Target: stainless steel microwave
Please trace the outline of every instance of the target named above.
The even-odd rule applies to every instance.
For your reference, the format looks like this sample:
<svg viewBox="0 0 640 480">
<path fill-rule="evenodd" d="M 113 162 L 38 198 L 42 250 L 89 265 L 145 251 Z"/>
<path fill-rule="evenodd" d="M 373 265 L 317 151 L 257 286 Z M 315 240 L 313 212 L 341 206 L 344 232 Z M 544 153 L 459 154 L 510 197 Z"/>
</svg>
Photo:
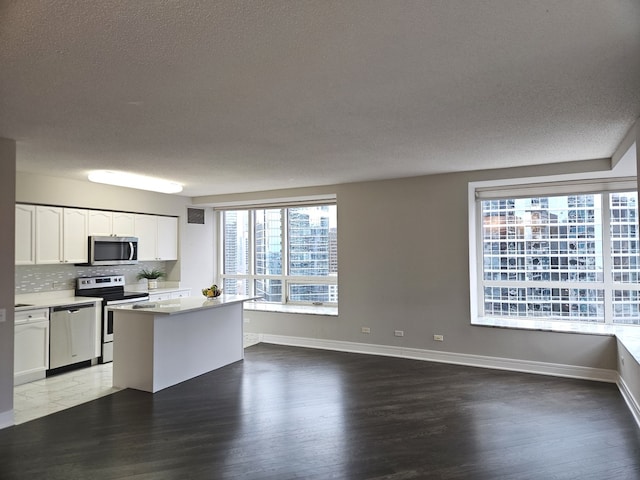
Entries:
<svg viewBox="0 0 640 480">
<path fill-rule="evenodd" d="M 133 264 L 138 263 L 138 237 L 100 236 L 90 236 L 88 248 L 89 255 L 88 262 L 91 265 L 110 265 Z"/>
</svg>

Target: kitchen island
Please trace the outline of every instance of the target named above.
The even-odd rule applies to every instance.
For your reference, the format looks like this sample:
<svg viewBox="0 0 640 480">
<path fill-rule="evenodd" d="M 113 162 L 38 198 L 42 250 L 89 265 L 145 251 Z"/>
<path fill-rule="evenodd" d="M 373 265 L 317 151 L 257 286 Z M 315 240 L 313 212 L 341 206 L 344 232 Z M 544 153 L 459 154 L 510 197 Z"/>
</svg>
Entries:
<svg viewBox="0 0 640 480">
<path fill-rule="evenodd" d="M 243 338 L 243 302 L 259 298 L 245 295 L 223 295 L 214 299 L 205 299 L 201 297 L 189 297 L 146 303 L 128 304 L 109 307 L 114 313 L 113 387 L 132 388 L 153 393 L 176 384 L 240 360 L 244 359 Z"/>
</svg>

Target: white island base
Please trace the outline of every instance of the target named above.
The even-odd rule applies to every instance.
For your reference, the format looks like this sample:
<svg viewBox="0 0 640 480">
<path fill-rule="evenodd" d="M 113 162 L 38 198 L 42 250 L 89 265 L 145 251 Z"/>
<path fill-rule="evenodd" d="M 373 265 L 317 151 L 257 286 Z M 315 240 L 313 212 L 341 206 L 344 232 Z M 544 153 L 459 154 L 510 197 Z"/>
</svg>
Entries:
<svg viewBox="0 0 640 480">
<path fill-rule="evenodd" d="M 113 387 L 131 388 L 154 393 L 163 389 L 240 360 L 244 359 L 243 338 L 243 302 L 255 297 L 231 295 L 211 300 L 191 297 L 161 301 L 150 304 L 143 304 L 143 308 L 133 308 L 131 304 L 112 307 L 114 319 Z"/>
</svg>

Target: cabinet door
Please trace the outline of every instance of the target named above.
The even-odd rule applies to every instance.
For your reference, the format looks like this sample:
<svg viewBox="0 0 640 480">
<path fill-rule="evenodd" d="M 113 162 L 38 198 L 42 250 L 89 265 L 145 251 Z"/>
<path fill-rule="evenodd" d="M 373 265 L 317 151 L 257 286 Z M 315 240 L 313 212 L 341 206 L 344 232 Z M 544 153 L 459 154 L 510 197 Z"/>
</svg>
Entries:
<svg viewBox="0 0 640 480">
<path fill-rule="evenodd" d="M 149 294 L 149 301 L 151 302 L 158 301 L 167 300 L 171 298 L 171 293 L 169 292 L 164 292 L 166 293 L 161 293 Z"/>
<path fill-rule="evenodd" d="M 83 209 L 74 209 L 64 208 L 63 235 L 63 261 L 67 263 L 83 263 L 88 261 L 88 211 Z"/>
<path fill-rule="evenodd" d="M 15 326 L 14 375 L 14 384 L 19 384 L 31 381 L 37 378 L 44 378 L 46 370 L 48 369 L 49 351 L 49 321 L 43 322 L 29 323 Z"/>
<path fill-rule="evenodd" d="M 62 262 L 62 237 L 63 209 L 58 207 L 36 206 L 36 227 L 35 258 L 37 264 L 52 264 Z"/>
<path fill-rule="evenodd" d="M 113 221 L 112 234 L 119 236 L 135 236 L 135 229 L 134 214 L 129 213 L 117 212 L 113 212 Z"/>
<path fill-rule="evenodd" d="M 88 215 L 88 235 L 104 236 L 108 236 L 112 234 L 112 228 L 113 216 L 112 212 L 105 211 L 89 210 Z"/>
<path fill-rule="evenodd" d="M 178 231 L 178 222 L 176 217 L 157 217 L 158 226 L 157 231 L 157 254 L 158 260 L 177 260 L 178 256 L 178 245 L 177 241 Z"/>
<path fill-rule="evenodd" d="M 157 217 L 152 215 L 135 215 L 135 236 L 138 237 L 138 260 L 143 261 L 152 261 L 157 259 Z"/>
<path fill-rule="evenodd" d="M 177 298 L 181 298 L 190 297 L 190 290 L 178 290 L 180 291 L 171 292 L 171 299 Z"/>
<path fill-rule="evenodd" d="M 17 204 L 15 207 L 15 219 L 16 223 L 15 234 L 15 265 L 28 265 L 35 264 L 35 206 L 31 205 L 25 205 Z"/>
</svg>

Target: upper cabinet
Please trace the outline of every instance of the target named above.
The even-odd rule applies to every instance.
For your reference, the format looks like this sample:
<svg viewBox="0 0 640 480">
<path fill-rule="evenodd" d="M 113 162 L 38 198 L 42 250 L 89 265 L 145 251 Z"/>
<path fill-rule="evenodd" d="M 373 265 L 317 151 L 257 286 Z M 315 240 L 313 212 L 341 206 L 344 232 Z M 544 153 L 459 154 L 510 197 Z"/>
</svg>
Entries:
<svg viewBox="0 0 640 480">
<path fill-rule="evenodd" d="M 36 206 L 36 220 L 35 239 L 36 263 L 43 264 L 53 264 L 62 262 L 62 235 L 63 209 L 58 207 Z"/>
<path fill-rule="evenodd" d="M 87 262 L 87 225 L 88 215 L 87 210 L 44 206 L 36 206 L 35 225 L 35 260 L 37 264 L 76 263 Z"/>
<path fill-rule="evenodd" d="M 135 225 L 134 221 L 135 215 L 131 213 L 117 212 L 113 212 L 113 229 L 112 234 L 119 236 L 135 236 Z"/>
<path fill-rule="evenodd" d="M 112 235 L 121 236 L 134 236 L 134 214 L 129 213 L 104 211 L 89 210 L 89 235 L 104 236 Z"/>
<path fill-rule="evenodd" d="M 15 204 L 16 224 L 15 261 L 16 265 L 71 263 L 85 263 L 88 259 L 88 236 L 95 235 L 139 236 L 138 249 L 138 257 L 139 261 L 178 260 L 178 218 L 172 217 L 58 207 L 35 205 Z"/>
<path fill-rule="evenodd" d="M 178 260 L 178 219 L 175 217 L 157 217 L 158 227 L 157 253 L 160 260 Z"/>
<path fill-rule="evenodd" d="M 62 241 L 63 253 L 63 262 L 68 263 L 82 263 L 87 262 L 88 256 L 88 210 L 63 208 L 63 237 Z"/>
<path fill-rule="evenodd" d="M 135 234 L 138 238 L 138 260 L 143 261 L 172 260 L 177 260 L 178 254 L 177 238 L 178 232 L 178 219 L 175 217 L 167 217 L 137 214 L 135 217 Z"/>
<path fill-rule="evenodd" d="M 35 206 L 31 205 L 25 205 L 17 204 L 15 207 L 15 218 L 16 222 L 15 235 L 15 265 L 31 265 L 36 263 L 35 252 Z"/>
<path fill-rule="evenodd" d="M 100 211 L 90 210 L 88 214 L 88 235 L 103 236 L 107 236 L 112 234 L 113 213 L 108 211 Z"/>
</svg>

